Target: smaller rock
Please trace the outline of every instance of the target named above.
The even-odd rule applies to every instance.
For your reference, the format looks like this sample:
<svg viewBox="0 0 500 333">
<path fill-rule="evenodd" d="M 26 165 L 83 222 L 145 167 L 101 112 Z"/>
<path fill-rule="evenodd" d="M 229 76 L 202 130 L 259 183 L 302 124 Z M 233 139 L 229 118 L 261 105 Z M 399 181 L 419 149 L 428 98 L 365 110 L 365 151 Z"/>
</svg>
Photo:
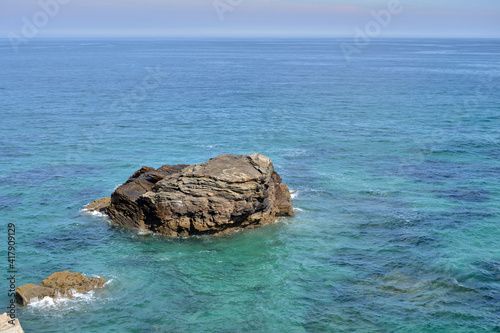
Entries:
<svg viewBox="0 0 500 333">
<path fill-rule="evenodd" d="M 103 287 L 105 283 L 104 279 L 100 277 L 92 278 L 88 278 L 80 273 L 72 273 L 68 271 L 62 272 L 57 272 L 53 274 L 46 279 L 42 281 L 40 285 L 44 287 L 52 288 L 56 290 L 59 297 L 70 297 L 76 293 L 84 293 L 90 291 L 94 289 Z"/>
<path fill-rule="evenodd" d="M 77 293 L 84 293 L 104 286 L 105 281 L 102 277 L 88 278 L 80 273 L 72 273 L 68 271 L 63 272 L 58 272 L 53 274 L 46 279 L 42 281 L 40 285 L 30 284 L 18 287 L 16 290 L 16 301 L 22 305 L 26 305 L 41 300 L 47 296 L 52 298 L 61 297 L 72 298 Z"/>
<path fill-rule="evenodd" d="M 27 284 L 23 286 L 17 287 L 16 292 L 16 301 L 20 304 L 25 306 L 31 303 L 41 300 L 45 297 L 55 297 L 56 293 L 55 289 L 42 286 L 34 284 Z"/>
<path fill-rule="evenodd" d="M 111 201 L 111 197 L 104 197 L 106 198 L 99 199 L 87 205 L 84 210 L 90 212 L 98 212 L 102 214 L 107 214 L 107 210 L 110 205 Z"/>
<path fill-rule="evenodd" d="M 19 321 L 17 318 L 12 319 L 7 313 L 3 313 L 5 314 L 0 315 L 0 332 L 3 333 L 24 333 Z"/>
</svg>

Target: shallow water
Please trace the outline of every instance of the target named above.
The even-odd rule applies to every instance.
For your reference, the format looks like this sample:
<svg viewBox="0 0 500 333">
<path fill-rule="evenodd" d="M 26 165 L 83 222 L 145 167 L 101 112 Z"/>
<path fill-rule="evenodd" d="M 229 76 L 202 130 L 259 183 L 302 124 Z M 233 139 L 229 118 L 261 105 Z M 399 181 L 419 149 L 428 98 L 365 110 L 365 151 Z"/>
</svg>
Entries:
<svg viewBox="0 0 500 333">
<path fill-rule="evenodd" d="M 342 40 L 326 39 L 168 39 L 164 40 L 32 40 L 15 54 L 5 40 L 0 43 L 2 58 L 0 89 L 3 116 L 0 125 L 0 209 L 3 223 L 17 224 L 17 285 L 40 282 L 55 271 L 67 270 L 105 277 L 109 284 L 92 294 L 56 304 L 44 303 L 17 309 L 25 332 L 479 332 L 500 332 L 500 158 L 499 40 L 377 40 L 347 63 L 339 47 Z M 89 202 L 108 195 L 141 166 L 201 162 L 223 153 L 248 154 L 256 152 L 269 156 L 286 184 L 293 190 L 297 217 L 280 219 L 276 224 L 220 237 L 173 239 L 138 234 L 110 226 L 105 218 L 82 214 L 81 209 Z M 1 303 L 8 304 L 7 292 L 2 292 Z"/>
</svg>

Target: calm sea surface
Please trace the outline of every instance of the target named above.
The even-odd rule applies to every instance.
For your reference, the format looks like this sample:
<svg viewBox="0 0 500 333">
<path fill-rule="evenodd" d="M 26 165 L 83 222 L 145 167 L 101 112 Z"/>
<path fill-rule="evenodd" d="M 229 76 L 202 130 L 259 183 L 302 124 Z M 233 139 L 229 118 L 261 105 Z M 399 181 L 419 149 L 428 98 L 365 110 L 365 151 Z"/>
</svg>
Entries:
<svg viewBox="0 0 500 333">
<path fill-rule="evenodd" d="M 43 302 L 16 310 L 25 332 L 500 332 L 500 40 L 449 40 L 415 39 L 375 40 L 346 62 L 339 44 L 350 40 L 322 39 L 166 39 L 124 40 L 31 40 L 14 53 L 7 40 L 0 41 L 0 197 L 2 273 L 0 304 L 8 306 L 7 223 L 15 223 L 17 233 L 16 284 L 38 283 L 55 271 L 67 270 L 105 277 L 107 286 L 91 294 L 58 303 Z M 276 224 L 219 238 L 210 237 L 175 239 L 142 235 L 110 226 L 106 218 L 82 214 L 81 209 L 89 202 L 108 195 L 141 166 L 203 162 L 222 153 L 247 154 L 256 152 L 269 156 L 286 184 L 295 191 L 293 201 L 298 216 L 279 220 Z"/>
</svg>

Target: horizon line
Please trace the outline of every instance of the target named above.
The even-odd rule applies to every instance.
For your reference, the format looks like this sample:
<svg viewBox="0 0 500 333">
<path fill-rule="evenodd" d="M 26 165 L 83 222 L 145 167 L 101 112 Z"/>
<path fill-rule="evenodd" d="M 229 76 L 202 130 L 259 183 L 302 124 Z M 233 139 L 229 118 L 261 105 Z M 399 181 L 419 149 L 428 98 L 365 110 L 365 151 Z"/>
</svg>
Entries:
<svg viewBox="0 0 500 333">
<path fill-rule="evenodd" d="M 37 36 L 29 39 L 33 40 L 50 39 L 88 39 L 92 38 L 99 39 L 108 39 L 112 38 L 121 39 L 157 39 L 180 38 L 254 38 L 292 38 L 315 39 L 333 38 L 346 39 L 357 38 L 353 35 L 338 34 L 334 35 L 308 34 L 238 34 L 231 35 L 223 34 L 201 34 L 159 35 L 115 35 L 111 34 L 93 35 L 81 35 L 71 35 Z M 372 37 L 371 40 L 394 39 L 500 39 L 500 36 L 468 35 L 413 35 L 391 35 Z M 10 40 L 11 38 L 6 34 L 0 35 L 0 40 Z"/>
</svg>

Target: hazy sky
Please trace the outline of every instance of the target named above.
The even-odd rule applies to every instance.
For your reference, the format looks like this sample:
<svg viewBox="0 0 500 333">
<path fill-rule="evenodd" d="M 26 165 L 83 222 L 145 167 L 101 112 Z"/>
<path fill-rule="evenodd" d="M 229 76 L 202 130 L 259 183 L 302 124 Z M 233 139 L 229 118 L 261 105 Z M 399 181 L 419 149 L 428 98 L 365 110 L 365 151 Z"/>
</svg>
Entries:
<svg viewBox="0 0 500 333">
<path fill-rule="evenodd" d="M 353 36 L 357 28 L 362 31 L 372 22 L 371 26 L 379 37 L 399 36 L 500 37 L 500 0 L 400 0 L 401 12 L 382 17 L 385 27 L 379 23 L 380 32 L 376 30 L 372 13 L 387 10 L 391 3 L 399 0 L 192 0 L 2 0 L 0 4 L 0 32 L 2 37 L 7 37 L 9 33 L 21 34 L 32 34 L 36 37 L 69 36 L 159 36 L 208 35 L 212 36 L 255 35 L 284 35 Z M 30 24 L 36 28 L 36 33 L 29 29 Z"/>
</svg>

